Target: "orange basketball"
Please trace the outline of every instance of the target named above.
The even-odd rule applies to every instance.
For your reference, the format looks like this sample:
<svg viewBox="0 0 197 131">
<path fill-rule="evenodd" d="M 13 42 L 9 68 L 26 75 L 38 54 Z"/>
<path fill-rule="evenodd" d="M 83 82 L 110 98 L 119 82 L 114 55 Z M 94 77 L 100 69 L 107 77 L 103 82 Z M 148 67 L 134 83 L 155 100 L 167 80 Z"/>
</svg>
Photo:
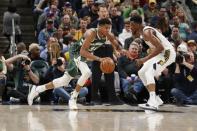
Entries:
<svg viewBox="0 0 197 131">
<path fill-rule="evenodd" d="M 113 72 L 115 68 L 115 64 L 113 60 L 109 57 L 108 57 L 100 63 L 100 68 L 102 72 L 108 74 Z"/>
</svg>

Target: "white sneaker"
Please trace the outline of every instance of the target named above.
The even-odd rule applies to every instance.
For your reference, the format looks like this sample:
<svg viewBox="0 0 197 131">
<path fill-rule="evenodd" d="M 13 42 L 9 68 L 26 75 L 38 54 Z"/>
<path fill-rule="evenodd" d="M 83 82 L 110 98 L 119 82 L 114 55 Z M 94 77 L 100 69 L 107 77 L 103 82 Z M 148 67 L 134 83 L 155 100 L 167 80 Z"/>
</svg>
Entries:
<svg viewBox="0 0 197 131">
<path fill-rule="evenodd" d="M 71 96 L 69 102 L 69 109 L 73 110 L 78 109 L 77 104 L 77 95 L 73 92 L 72 91 Z"/>
<path fill-rule="evenodd" d="M 76 99 L 70 99 L 69 102 L 69 109 L 74 110 L 78 109 L 77 104 L 77 103 Z"/>
<path fill-rule="evenodd" d="M 164 103 L 161 98 L 157 95 L 156 98 L 156 102 L 157 100 L 158 106 L 164 105 L 162 104 Z"/>
<path fill-rule="evenodd" d="M 27 100 L 29 105 L 31 106 L 33 103 L 34 98 L 40 94 L 36 91 L 36 86 L 34 86 L 36 85 L 32 86 L 31 90 L 28 95 L 28 100 Z"/>
<path fill-rule="evenodd" d="M 12 97 L 10 97 L 10 102 L 15 102 L 13 103 L 17 102 L 15 103 L 20 102 L 20 99 Z"/>
<path fill-rule="evenodd" d="M 147 103 L 143 104 L 138 104 L 139 107 L 146 110 L 147 109 L 148 110 L 152 110 L 157 111 L 158 110 L 158 106 L 159 106 L 157 101 L 155 100 L 157 99 L 149 99 Z"/>
</svg>

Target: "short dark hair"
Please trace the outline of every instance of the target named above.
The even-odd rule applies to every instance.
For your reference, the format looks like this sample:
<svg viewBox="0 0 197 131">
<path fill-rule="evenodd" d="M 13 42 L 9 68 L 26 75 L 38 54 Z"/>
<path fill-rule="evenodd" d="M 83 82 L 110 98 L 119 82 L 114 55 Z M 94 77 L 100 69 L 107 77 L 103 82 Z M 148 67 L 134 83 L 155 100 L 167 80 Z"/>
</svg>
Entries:
<svg viewBox="0 0 197 131">
<path fill-rule="evenodd" d="M 109 24 L 107 25 L 111 25 L 112 24 L 109 18 L 103 18 L 105 19 L 100 19 L 98 22 L 98 24 L 99 26 Z"/>
<path fill-rule="evenodd" d="M 16 5 L 12 4 L 8 6 L 8 11 L 12 13 L 15 13 L 17 10 Z"/>
<path fill-rule="evenodd" d="M 106 8 L 107 10 L 107 8 L 106 4 L 102 4 L 98 6 L 99 8 L 100 11 L 100 8 Z"/>
<path fill-rule="evenodd" d="M 139 15 L 135 15 L 130 18 L 130 22 L 133 22 L 138 24 L 142 24 L 142 17 Z"/>
</svg>

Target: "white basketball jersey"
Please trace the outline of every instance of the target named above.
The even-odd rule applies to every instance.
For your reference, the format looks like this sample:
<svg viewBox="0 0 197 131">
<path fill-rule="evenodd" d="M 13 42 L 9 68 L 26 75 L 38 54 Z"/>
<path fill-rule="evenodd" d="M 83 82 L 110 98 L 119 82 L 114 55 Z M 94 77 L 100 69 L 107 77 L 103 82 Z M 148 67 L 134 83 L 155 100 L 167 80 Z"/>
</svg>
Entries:
<svg viewBox="0 0 197 131">
<path fill-rule="evenodd" d="M 173 49 L 173 47 L 169 41 L 157 30 L 154 28 L 149 26 L 145 26 L 143 29 L 144 32 L 146 29 L 150 29 L 154 30 L 156 34 L 155 34 L 157 38 L 161 41 L 161 43 L 164 48 L 164 50 Z M 153 44 L 150 43 L 152 42 L 146 41 L 145 41 L 147 45 L 151 48 L 155 48 Z"/>
</svg>

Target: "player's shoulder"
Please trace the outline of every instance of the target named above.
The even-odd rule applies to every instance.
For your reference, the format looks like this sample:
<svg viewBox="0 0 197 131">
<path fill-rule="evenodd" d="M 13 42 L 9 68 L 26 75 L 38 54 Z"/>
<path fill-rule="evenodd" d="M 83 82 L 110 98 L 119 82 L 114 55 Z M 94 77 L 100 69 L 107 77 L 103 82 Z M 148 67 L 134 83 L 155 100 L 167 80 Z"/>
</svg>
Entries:
<svg viewBox="0 0 197 131">
<path fill-rule="evenodd" d="M 150 26 L 146 26 L 143 28 L 143 32 L 146 33 L 151 31 L 155 31 L 155 28 L 154 28 Z"/>
<path fill-rule="evenodd" d="M 84 35 L 86 37 L 94 36 L 96 34 L 96 30 L 98 29 L 95 28 L 91 28 L 87 30 Z"/>
<path fill-rule="evenodd" d="M 156 34 L 156 29 L 152 27 L 148 26 L 145 26 L 143 29 L 143 36 L 145 37 L 149 37 L 150 39 L 151 36 Z"/>
<path fill-rule="evenodd" d="M 151 35 L 152 29 L 148 27 L 150 26 L 145 26 L 143 29 L 143 37 L 145 38 L 149 38 Z"/>
</svg>

